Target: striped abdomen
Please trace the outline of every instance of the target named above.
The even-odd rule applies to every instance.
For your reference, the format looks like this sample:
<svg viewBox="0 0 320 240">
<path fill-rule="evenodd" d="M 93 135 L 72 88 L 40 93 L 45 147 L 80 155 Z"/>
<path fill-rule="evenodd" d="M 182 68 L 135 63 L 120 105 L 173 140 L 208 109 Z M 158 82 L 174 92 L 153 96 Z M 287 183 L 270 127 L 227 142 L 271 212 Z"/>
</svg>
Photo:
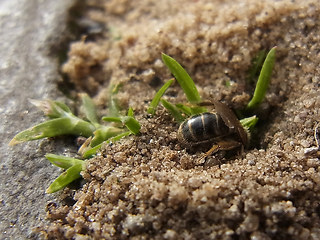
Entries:
<svg viewBox="0 0 320 240">
<path fill-rule="evenodd" d="M 226 126 L 220 115 L 216 113 L 210 113 L 206 112 L 208 113 L 204 113 L 192 116 L 192 117 L 187 119 L 180 125 L 178 133 L 178 137 L 179 141 L 192 145 L 199 144 L 208 141 L 216 139 L 214 138 L 225 136 L 231 133 L 233 130 Z"/>
</svg>

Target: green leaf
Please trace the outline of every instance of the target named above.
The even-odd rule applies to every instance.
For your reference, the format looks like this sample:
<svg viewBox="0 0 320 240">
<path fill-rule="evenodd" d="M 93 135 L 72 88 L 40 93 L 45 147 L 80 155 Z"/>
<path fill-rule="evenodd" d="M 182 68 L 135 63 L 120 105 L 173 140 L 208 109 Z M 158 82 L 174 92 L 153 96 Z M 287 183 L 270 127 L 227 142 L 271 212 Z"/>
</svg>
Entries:
<svg viewBox="0 0 320 240">
<path fill-rule="evenodd" d="M 273 47 L 269 52 L 265 60 L 261 70 L 257 84 L 254 93 L 253 97 L 247 106 L 247 110 L 251 110 L 258 106 L 263 100 L 268 87 L 272 72 L 275 60 L 276 47 Z"/>
<path fill-rule="evenodd" d="M 83 160 L 78 159 L 69 157 L 62 156 L 60 155 L 50 154 L 46 154 L 45 157 L 54 165 L 61 168 L 67 169 L 77 164 L 83 164 Z"/>
<path fill-rule="evenodd" d="M 102 117 L 103 122 L 104 121 L 111 122 L 120 122 L 121 124 L 122 120 L 121 122 L 121 117 L 115 117 L 106 116 Z"/>
<path fill-rule="evenodd" d="M 122 87 L 123 87 L 123 83 L 117 83 L 119 84 L 111 85 L 111 86 L 110 90 L 111 94 L 117 94 Z"/>
<path fill-rule="evenodd" d="M 187 98 L 189 102 L 195 104 L 201 102 L 201 98 L 196 87 L 194 82 L 187 72 L 186 71 L 176 60 L 169 56 L 163 53 L 162 54 L 162 59 L 165 64 L 166 65 L 177 80 L 179 84 L 185 93 Z"/>
<path fill-rule="evenodd" d="M 119 116 L 120 109 L 119 106 L 118 101 L 115 95 L 117 94 L 119 90 L 122 86 L 122 83 L 121 83 L 114 85 L 110 85 L 109 89 L 108 90 L 109 94 L 108 109 L 108 115 L 114 117 Z"/>
<path fill-rule="evenodd" d="M 67 105 L 62 102 L 57 101 L 53 101 L 53 103 L 63 111 L 67 113 L 72 113 L 70 109 Z"/>
<path fill-rule="evenodd" d="M 84 160 L 82 164 L 76 164 L 69 168 L 64 172 L 57 178 L 55 180 L 49 187 L 46 191 L 46 193 L 53 193 L 58 191 L 62 189 L 75 180 L 81 178 L 80 172 L 85 168 Z"/>
<path fill-rule="evenodd" d="M 122 138 L 131 134 L 131 131 L 126 131 L 128 132 L 124 132 L 116 136 L 111 138 L 104 142 L 99 144 L 94 147 L 90 148 L 91 149 L 86 150 L 82 156 L 85 159 L 89 158 L 97 153 L 97 151 L 101 148 L 103 144 L 107 144 L 112 143 L 118 141 Z"/>
<path fill-rule="evenodd" d="M 81 108 L 85 115 L 88 120 L 94 125 L 98 128 L 100 125 L 98 121 L 97 115 L 96 112 L 96 108 L 94 103 L 92 99 L 85 93 L 80 94 L 80 95 L 82 102 Z"/>
<path fill-rule="evenodd" d="M 184 104 L 176 104 L 175 106 L 182 112 L 188 116 L 189 116 L 202 113 L 207 112 L 207 108 L 202 106 L 191 106 L 191 107 Z"/>
<path fill-rule="evenodd" d="M 93 147 L 105 141 L 106 140 L 119 134 L 122 132 L 123 132 L 123 130 L 119 128 L 111 126 L 102 126 L 102 127 L 98 129 L 94 132 L 94 136 L 90 144 L 90 147 Z"/>
<path fill-rule="evenodd" d="M 125 117 L 121 117 L 121 120 L 124 125 L 134 134 L 138 134 L 141 128 L 141 126 L 139 122 L 134 118 L 129 116 L 123 116 Z"/>
<path fill-rule="evenodd" d="M 192 111 L 191 107 L 188 106 L 184 104 L 176 104 L 175 106 L 182 112 L 188 116 L 191 116 L 192 115 Z"/>
<path fill-rule="evenodd" d="M 185 118 L 182 116 L 178 108 L 174 105 L 167 101 L 163 99 L 160 100 L 163 106 L 168 110 L 178 123 L 179 123 L 183 122 Z"/>
<path fill-rule="evenodd" d="M 134 112 L 132 107 L 130 107 L 128 111 L 127 116 L 121 118 L 122 123 L 134 134 L 138 134 L 140 132 L 141 126 L 139 122 L 134 118 Z"/>
<path fill-rule="evenodd" d="M 265 50 L 261 50 L 253 60 L 252 62 L 252 66 L 249 70 L 249 73 L 248 80 L 250 83 L 254 81 L 257 76 L 258 78 L 258 75 L 257 75 L 262 66 L 264 60 L 266 56 L 266 52 Z"/>
<path fill-rule="evenodd" d="M 29 101 L 39 109 L 43 111 L 44 114 L 50 118 L 57 118 L 66 117 L 70 115 L 72 115 L 72 113 L 68 106 L 61 102 L 49 100 L 41 100 L 29 99 Z"/>
<path fill-rule="evenodd" d="M 70 135 L 83 136 L 88 137 L 92 135 L 95 128 L 93 125 L 85 121 L 75 117 L 76 118 L 63 117 L 65 118 L 58 118 L 47 121 L 30 128 L 19 133 L 10 141 L 9 145 L 14 145 L 23 142 L 28 141 L 35 140 L 48 137 L 53 137 L 63 135 Z"/>
<path fill-rule="evenodd" d="M 198 106 L 196 107 L 191 107 L 191 110 L 192 114 L 191 115 L 199 114 L 202 113 L 207 112 L 207 108 L 206 107 L 202 107 Z"/>
<path fill-rule="evenodd" d="M 120 122 L 126 126 L 133 134 L 138 134 L 140 130 L 141 126 L 139 122 L 134 118 L 130 116 L 112 117 L 110 117 L 106 116 L 102 118 L 102 120 L 112 122 Z M 134 114 L 132 113 L 134 112 L 130 113 L 128 114 Z"/>
<path fill-rule="evenodd" d="M 101 148 L 104 143 L 104 142 L 101 143 L 93 147 L 89 147 L 86 149 L 84 149 L 84 153 L 82 155 L 83 158 L 86 159 L 90 158 L 91 157 L 96 154 L 99 149 Z"/>
<path fill-rule="evenodd" d="M 132 117 L 134 117 L 134 112 L 132 107 L 131 106 L 128 110 L 127 116 Z"/>
<path fill-rule="evenodd" d="M 154 115 L 157 107 L 161 98 L 174 81 L 174 79 L 170 79 L 161 87 L 155 95 L 153 99 L 150 104 L 149 109 L 148 107 L 147 113 L 150 114 Z"/>
<path fill-rule="evenodd" d="M 241 125 L 246 128 L 251 128 L 253 127 L 257 124 L 258 120 L 258 119 L 255 115 L 247 118 L 245 118 L 240 120 Z"/>
</svg>

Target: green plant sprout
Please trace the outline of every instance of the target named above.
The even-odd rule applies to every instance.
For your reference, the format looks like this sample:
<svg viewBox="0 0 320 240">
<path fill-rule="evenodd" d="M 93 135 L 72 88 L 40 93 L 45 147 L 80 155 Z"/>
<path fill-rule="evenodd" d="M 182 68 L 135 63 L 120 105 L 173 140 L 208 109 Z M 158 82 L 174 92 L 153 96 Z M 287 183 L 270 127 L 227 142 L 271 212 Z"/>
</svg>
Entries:
<svg viewBox="0 0 320 240">
<path fill-rule="evenodd" d="M 249 69 L 248 73 L 248 77 L 247 79 L 249 84 L 251 84 L 255 83 L 255 82 L 258 77 L 259 71 L 260 71 L 264 61 L 266 57 L 266 51 L 264 50 L 262 50 L 258 52 L 257 56 L 252 59 L 252 63 L 250 68 Z"/>
<path fill-rule="evenodd" d="M 122 138 L 131 135 L 132 133 L 131 131 L 127 131 L 120 134 L 115 136 L 116 137 L 112 137 L 105 141 L 93 147 L 88 148 L 84 148 L 85 150 L 83 151 L 79 150 L 82 156 L 82 158 L 87 159 L 96 154 L 99 149 L 104 145 L 116 142 L 120 140 Z"/>
<path fill-rule="evenodd" d="M 194 82 L 187 72 L 176 60 L 169 56 L 163 53 L 162 54 L 162 59 L 165 64 L 169 69 L 171 72 L 175 77 L 180 86 L 183 90 L 187 98 L 187 99 L 192 106 L 191 108 L 190 106 L 191 114 L 195 114 L 207 111 L 206 107 L 201 107 L 196 104 L 200 103 L 202 101 L 199 93 Z"/>
<path fill-rule="evenodd" d="M 61 135 L 74 135 L 87 137 L 91 136 L 95 129 L 94 125 L 75 116 L 67 106 L 63 103 L 55 101 L 49 100 L 30 100 L 33 104 L 44 112 L 44 114 L 50 118 L 50 120 L 46 121 L 19 133 L 10 141 L 9 145 L 13 146 L 14 145 L 27 141 L 35 140 L 48 137 L 53 137 Z"/>
<path fill-rule="evenodd" d="M 126 115 L 122 115 L 115 96 L 122 85 L 118 84 L 109 88 L 110 97 L 109 102 L 109 115 L 101 118 L 110 124 L 104 125 L 99 122 L 96 112 L 95 105 L 90 97 L 86 94 L 80 94 L 82 104 L 80 108 L 85 116 L 85 120 L 73 114 L 69 107 L 63 103 L 57 101 L 47 100 L 30 100 L 35 106 L 42 110 L 49 120 L 18 133 L 8 144 L 13 145 L 28 141 L 64 135 L 84 136 L 88 138 L 80 148 L 78 152 L 82 157 L 82 159 L 73 158 L 51 154 L 45 156 L 52 164 L 66 170 L 49 186 L 46 192 L 51 193 L 61 190 L 76 179 L 81 178 L 80 172 L 85 169 L 85 160 L 93 156 L 103 145 L 118 141 L 122 138 L 130 135 L 140 133 L 141 124 L 135 119 L 133 109 L 130 107 Z M 183 90 L 190 104 L 173 104 L 162 98 L 166 91 L 173 83 L 174 79 L 168 80 L 155 95 L 147 111 L 150 114 L 154 115 L 159 102 L 171 113 L 177 122 L 182 122 L 187 117 L 198 113 L 202 113 L 207 111 L 206 107 L 200 106 L 201 98 L 195 85 L 192 79 L 183 67 L 175 60 L 166 54 L 162 54 L 163 61 L 172 73 Z M 270 79 L 272 70 L 275 60 L 275 47 L 270 50 L 264 61 L 254 93 L 253 97 L 244 111 L 255 109 L 263 101 Z M 258 120 L 257 116 L 252 116 L 239 120 L 243 127 L 247 128 L 251 128 L 255 126 Z M 261 64 L 263 58 L 259 56 L 252 76 L 256 74 L 257 70 Z"/>
<path fill-rule="evenodd" d="M 161 102 L 163 106 L 167 109 L 178 123 L 184 122 L 182 121 L 186 118 L 184 118 L 179 110 L 179 108 L 164 99 L 161 99 Z"/>
<path fill-rule="evenodd" d="M 78 117 L 73 114 L 67 105 L 60 102 L 49 100 L 30 100 L 34 105 L 43 111 L 50 120 L 44 122 L 23 131 L 19 133 L 10 141 L 9 145 L 15 145 L 22 142 L 63 135 L 70 135 L 87 137 L 86 141 L 80 148 L 78 152 L 82 157 L 82 159 L 73 158 L 51 154 L 47 154 L 46 157 L 52 164 L 66 170 L 48 187 L 46 193 L 52 193 L 62 189 L 75 180 L 81 177 L 80 172 L 85 169 L 85 159 L 89 158 L 96 154 L 103 144 L 107 144 L 118 141 L 122 138 L 134 134 L 138 134 L 141 127 L 139 122 L 135 119 L 133 109 L 130 107 L 126 116 L 121 115 L 116 99 L 114 96 L 118 91 L 120 86 L 111 86 L 110 97 L 110 106 L 109 111 L 111 115 L 102 117 L 104 121 L 113 122 L 106 125 L 100 124 L 97 117 L 95 105 L 90 97 L 86 94 L 80 94 L 82 104 L 80 108 L 85 116 L 85 120 Z"/>
<path fill-rule="evenodd" d="M 165 64 L 169 69 L 173 75 L 174 75 L 181 87 L 185 93 L 188 100 L 191 104 L 196 104 L 201 102 L 201 98 L 196 87 L 194 82 L 187 72 L 176 60 L 169 56 L 163 53 L 162 54 L 162 59 Z"/>
<path fill-rule="evenodd" d="M 266 57 L 261 70 L 256 86 L 253 97 L 247 106 L 247 110 L 252 110 L 260 105 L 264 98 L 269 84 L 272 72 L 273 67 L 275 62 L 275 59 L 276 47 L 273 47 L 269 52 Z"/>
<path fill-rule="evenodd" d="M 171 85 L 174 81 L 174 79 L 170 79 L 160 88 L 154 97 L 147 111 L 147 113 L 154 115 L 157 107 L 161 98 L 166 91 Z"/>
<path fill-rule="evenodd" d="M 45 157 L 54 165 L 61 168 L 66 169 L 66 171 L 62 173 L 59 177 L 55 179 L 46 191 L 48 193 L 52 193 L 56 192 L 65 187 L 72 182 L 80 178 L 81 178 L 80 172 L 85 169 L 85 161 L 78 159 L 52 154 L 46 154 Z"/>
<path fill-rule="evenodd" d="M 153 111 L 148 113 L 154 114 L 156 107 L 155 103 L 159 103 L 159 99 L 162 104 L 172 115 L 176 121 L 180 123 L 186 118 L 197 113 L 202 113 L 207 111 L 206 108 L 197 106 L 197 104 L 201 102 L 201 98 L 192 79 L 183 67 L 174 59 L 166 54 L 162 53 L 162 60 L 172 73 L 183 90 L 188 100 L 191 107 L 185 104 L 173 104 L 163 99 L 161 99 L 165 92 L 162 87 L 156 94 L 155 97 L 157 100 L 152 99 L 152 106 L 148 107 Z M 275 60 L 276 46 L 269 51 L 264 61 L 254 93 L 253 97 L 246 107 L 242 112 L 249 110 L 255 109 L 263 101 L 270 79 Z M 251 116 L 240 120 L 240 124 L 247 129 L 254 127 L 258 121 L 258 118 L 255 116 Z M 256 74 L 263 61 L 265 55 L 264 52 L 260 53 L 253 69 L 252 75 Z M 165 83 L 166 89 L 172 84 Z"/>
</svg>

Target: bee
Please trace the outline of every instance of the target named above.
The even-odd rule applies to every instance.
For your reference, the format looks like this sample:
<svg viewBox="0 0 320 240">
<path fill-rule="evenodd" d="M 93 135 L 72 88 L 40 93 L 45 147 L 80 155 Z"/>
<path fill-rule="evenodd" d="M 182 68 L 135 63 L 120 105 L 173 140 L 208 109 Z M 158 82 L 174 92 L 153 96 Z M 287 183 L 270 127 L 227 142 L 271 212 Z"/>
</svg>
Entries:
<svg viewBox="0 0 320 240">
<path fill-rule="evenodd" d="M 200 104 L 201 106 L 212 105 L 215 107 L 215 112 L 206 112 L 192 116 L 180 124 L 177 136 L 179 141 L 186 146 L 192 146 L 213 143 L 213 145 L 210 149 L 201 159 L 201 160 L 212 154 L 222 150 L 231 150 L 241 146 L 245 148 L 248 144 L 248 133 L 243 127 L 238 119 L 232 111 L 226 104 L 218 101 L 213 101 L 211 102 L 204 102 Z"/>
<path fill-rule="evenodd" d="M 318 157 L 319 159 L 320 155 L 320 123 L 317 123 L 314 129 L 314 140 L 315 138 L 316 147 L 312 147 L 308 148 L 305 149 L 305 155 Z"/>
</svg>

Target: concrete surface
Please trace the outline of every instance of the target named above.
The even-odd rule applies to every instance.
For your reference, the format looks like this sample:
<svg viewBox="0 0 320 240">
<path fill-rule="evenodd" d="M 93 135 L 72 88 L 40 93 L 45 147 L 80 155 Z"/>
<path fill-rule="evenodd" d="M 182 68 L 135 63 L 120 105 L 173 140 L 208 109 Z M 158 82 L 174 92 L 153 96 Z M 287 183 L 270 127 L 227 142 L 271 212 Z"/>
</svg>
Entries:
<svg viewBox="0 0 320 240">
<path fill-rule="evenodd" d="M 55 98 L 60 96 L 57 89 L 58 71 L 58 61 L 52 55 L 52 46 L 58 44 L 66 30 L 66 22 L 68 11 L 74 0 L 58 0 L 54 1 L 46 0 L 0 0 L 0 110 L 1 118 L 0 133 L 2 137 L 0 151 L 0 239 L 16 239 L 39 238 L 31 230 L 45 220 L 45 207 L 48 201 L 54 199 L 56 195 L 45 195 L 45 190 L 59 173 L 58 169 L 52 166 L 45 160 L 44 155 L 51 144 L 46 141 L 37 141 L 12 147 L 8 146 L 9 141 L 18 132 L 38 123 L 43 119 L 43 115 L 26 100 L 30 98 L 40 99 L 47 98 Z"/>
</svg>

